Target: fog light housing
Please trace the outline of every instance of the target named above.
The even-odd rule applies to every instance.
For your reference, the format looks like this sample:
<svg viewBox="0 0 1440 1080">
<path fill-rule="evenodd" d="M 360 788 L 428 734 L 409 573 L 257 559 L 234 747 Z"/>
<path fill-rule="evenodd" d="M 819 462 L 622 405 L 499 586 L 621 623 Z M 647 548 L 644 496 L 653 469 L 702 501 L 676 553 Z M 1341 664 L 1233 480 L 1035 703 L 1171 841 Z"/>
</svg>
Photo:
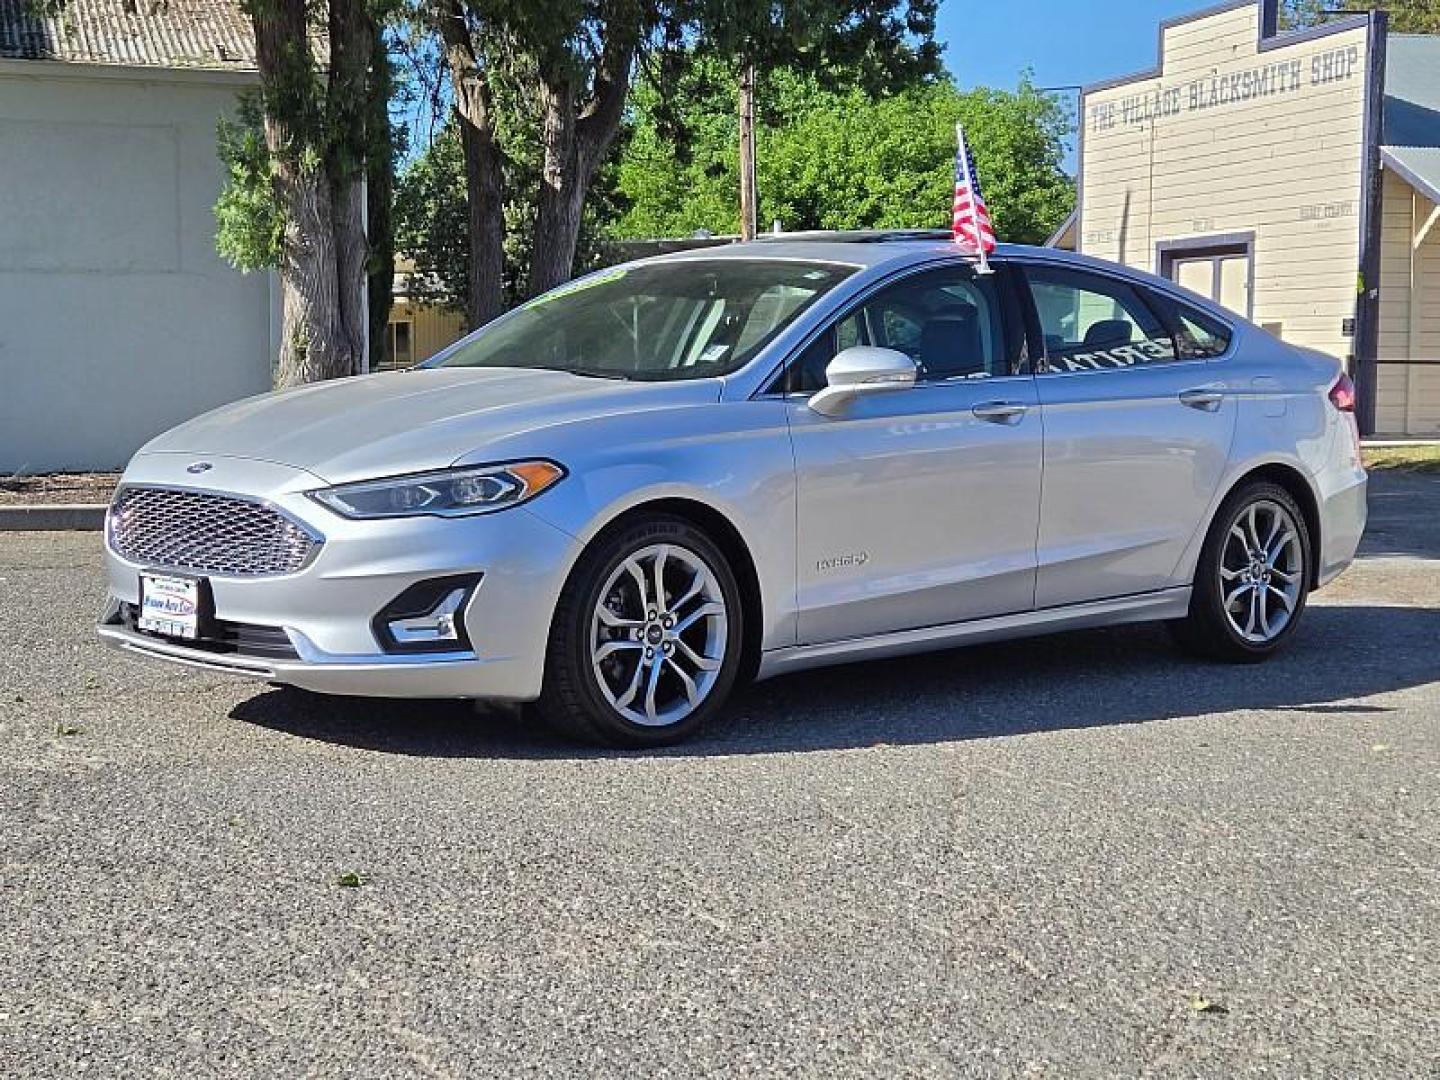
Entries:
<svg viewBox="0 0 1440 1080">
<path fill-rule="evenodd" d="M 381 646 L 387 653 L 425 653 L 470 651 L 471 647 L 464 621 L 464 611 L 480 580 L 480 575 L 460 575 L 425 580 L 408 587 L 375 616 L 372 627 Z"/>
</svg>

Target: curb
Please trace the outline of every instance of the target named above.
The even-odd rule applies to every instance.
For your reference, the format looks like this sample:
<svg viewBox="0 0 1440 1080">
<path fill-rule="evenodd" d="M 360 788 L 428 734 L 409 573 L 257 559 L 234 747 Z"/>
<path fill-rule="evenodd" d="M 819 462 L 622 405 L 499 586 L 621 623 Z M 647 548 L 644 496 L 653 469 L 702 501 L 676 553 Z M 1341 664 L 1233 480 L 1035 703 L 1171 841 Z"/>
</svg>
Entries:
<svg viewBox="0 0 1440 1080">
<path fill-rule="evenodd" d="M 103 504 L 18 504 L 0 506 L 0 531 L 102 531 L 107 506 Z"/>
</svg>

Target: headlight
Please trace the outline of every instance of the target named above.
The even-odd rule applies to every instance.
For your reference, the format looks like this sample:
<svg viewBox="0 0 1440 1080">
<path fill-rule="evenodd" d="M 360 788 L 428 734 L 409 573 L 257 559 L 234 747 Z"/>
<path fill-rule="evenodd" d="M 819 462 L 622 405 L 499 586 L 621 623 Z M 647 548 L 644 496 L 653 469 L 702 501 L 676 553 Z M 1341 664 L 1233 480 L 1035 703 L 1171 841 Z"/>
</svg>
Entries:
<svg viewBox="0 0 1440 1080">
<path fill-rule="evenodd" d="M 458 468 L 334 486 L 309 492 L 309 496 L 347 518 L 364 519 L 426 515 L 451 517 L 491 512 L 522 504 L 562 479 L 566 470 L 551 461 L 537 460 L 500 465 Z"/>
</svg>

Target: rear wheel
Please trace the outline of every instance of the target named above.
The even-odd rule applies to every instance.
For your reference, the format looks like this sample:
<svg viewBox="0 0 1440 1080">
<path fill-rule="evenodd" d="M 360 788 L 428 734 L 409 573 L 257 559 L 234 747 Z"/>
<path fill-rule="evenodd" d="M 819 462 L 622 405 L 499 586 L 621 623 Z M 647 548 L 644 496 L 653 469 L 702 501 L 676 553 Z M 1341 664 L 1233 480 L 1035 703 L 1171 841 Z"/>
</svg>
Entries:
<svg viewBox="0 0 1440 1080">
<path fill-rule="evenodd" d="M 683 519 L 655 514 L 636 521 L 597 542 L 580 558 L 557 607 L 548 648 L 545 686 L 539 703 L 542 716 L 566 734 L 592 742 L 623 747 L 660 746 L 692 735 L 722 704 L 734 683 L 740 665 L 743 615 L 738 585 L 723 553 L 704 533 Z"/>
<path fill-rule="evenodd" d="M 1212 525 L 1198 561 L 1188 617 L 1173 626 L 1177 639 L 1189 650 L 1218 659 L 1236 662 L 1259 662 L 1280 649 L 1296 631 L 1307 602 L 1311 542 L 1302 512 L 1286 490 L 1269 482 L 1254 482 L 1239 488 L 1224 502 Z"/>
</svg>

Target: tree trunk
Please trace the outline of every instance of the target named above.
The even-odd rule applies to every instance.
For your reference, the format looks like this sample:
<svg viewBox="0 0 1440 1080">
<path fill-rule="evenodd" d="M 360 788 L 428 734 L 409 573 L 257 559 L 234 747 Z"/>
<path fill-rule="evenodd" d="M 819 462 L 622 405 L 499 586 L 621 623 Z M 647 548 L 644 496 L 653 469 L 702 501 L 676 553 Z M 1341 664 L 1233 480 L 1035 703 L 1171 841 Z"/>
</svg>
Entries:
<svg viewBox="0 0 1440 1080">
<path fill-rule="evenodd" d="M 460 0 L 444 0 L 437 14 L 452 86 L 455 111 L 459 120 L 466 181 L 468 246 L 466 315 L 469 329 L 477 329 L 500 315 L 504 309 L 503 281 L 505 225 L 503 211 L 503 155 L 498 145 L 493 126 L 494 112 L 490 84 L 478 61 L 476 51 Z"/>
<path fill-rule="evenodd" d="M 354 364 L 349 342 L 342 330 L 329 181 L 322 170 L 276 179 L 277 187 L 286 221 L 281 247 L 282 315 L 282 339 L 275 381 L 277 387 L 291 387 L 348 374 Z"/>
<path fill-rule="evenodd" d="M 330 67 L 329 72 L 328 113 L 336 134 L 327 165 L 333 189 L 331 209 L 335 239 L 337 287 L 341 327 L 349 354 L 348 369 L 341 374 L 355 374 L 361 370 L 366 347 L 367 317 L 367 264 L 370 251 L 365 226 L 365 163 L 367 156 L 368 73 L 377 29 L 366 13 L 363 0 L 329 0 Z"/>
<path fill-rule="evenodd" d="M 332 226 L 335 238 L 337 291 L 339 303 L 340 328 L 348 354 L 348 362 L 341 374 L 357 374 L 362 370 L 368 327 L 367 267 L 369 247 L 365 229 L 365 190 L 363 173 L 358 173 L 336 183 L 336 189 L 332 204 Z"/>
<path fill-rule="evenodd" d="M 503 185 L 500 154 L 492 133 L 462 119 L 461 132 L 467 192 L 467 223 L 469 238 L 467 317 L 468 329 L 478 329 L 504 312 L 504 246 Z"/>
<path fill-rule="evenodd" d="M 586 194 L 619 129 L 630 81 L 630 71 L 636 53 L 638 27 L 624 20 L 611 25 L 599 53 L 590 98 L 580 106 L 576 96 L 574 77 L 569 67 L 540 68 L 539 93 L 543 113 L 542 130 L 543 161 L 534 233 L 529 293 L 534 296 L 567 280 L 572 275 Z"/>
<path fill-rule="evenodd" d="M 582 167 L 579 142 L 577 138 L 573 88 L 567 77 L 541 81 L 540 94 L 542 110 L 542 168 L 530 272 L 529 295 L 537 295 L 567 280 L 571 276 L 578 239 L 584 196 L 589 180 Z"/>
<path fill-rule="evenodd" d="M 370 368 L 375 371 L 383 359 L 385 335 L 393 300 L 394 268 L 394 247 L 392 213 L 394 182 L 394 140 L 388 109 L 393 80 L 389 57 L 382 34 L 373 33 L 366 121 L 367 138 L 366 177 L 366 230 L 371 252 L 367 274 Z"/>
<path fill-rule="evenodd" d="M 304 151 L 315 136 L 311 119 L 315 114 L 314 60 L 310 53 L 304 0 L 270 0 L 251 6 L 251 21 L 255 30 L 255 56 L 265 97 L 265 143 L 274 168 L 275 198 L 286 220 L 279 259 L 282 292 L 281 345 L 275 372 L 275 386 L 298 386 L 355 372 L 359 349 L 346 323 L 346 309 L 355 307 L 353 289 L 341 283 L 336 235 L 336 184 L 327 159 L 316 160 Z M 341 217 L 348 222 L 354 214 L 353 195 L 344 191 Z M 347 260 L 353 262 L 356 241 L 346 226 Z M 363 249 L 363 228 L 358 239 Z"/>
</svg>

